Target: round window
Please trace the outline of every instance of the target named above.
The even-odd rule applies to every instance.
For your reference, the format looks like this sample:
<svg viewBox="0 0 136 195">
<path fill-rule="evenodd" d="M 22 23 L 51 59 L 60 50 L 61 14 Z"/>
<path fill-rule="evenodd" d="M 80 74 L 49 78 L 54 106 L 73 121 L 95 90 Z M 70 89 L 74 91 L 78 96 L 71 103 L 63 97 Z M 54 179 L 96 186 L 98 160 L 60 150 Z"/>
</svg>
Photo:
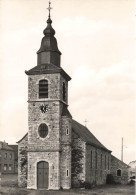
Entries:
<svg viewBox="0 0 136 195">
<path fill-rule="evenodd" d="M 38 131 L 39 135 L 41 138 L 45 138 L 47 136 L 48 132 L 48 126 L 46 124 L 42 123 L 39 127 Z"/>
</svg>

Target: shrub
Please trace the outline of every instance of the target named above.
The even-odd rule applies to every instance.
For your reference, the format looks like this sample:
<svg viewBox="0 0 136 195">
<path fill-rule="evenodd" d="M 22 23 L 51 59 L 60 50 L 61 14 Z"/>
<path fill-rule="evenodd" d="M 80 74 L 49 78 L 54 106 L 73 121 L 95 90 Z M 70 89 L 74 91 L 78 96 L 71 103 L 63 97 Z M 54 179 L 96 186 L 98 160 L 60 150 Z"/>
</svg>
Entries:
<svg viewBox="0 0 136 195">
<path fill-rule="evenodd" d="M 85 181 L 81 181 L 80 183 L 80 187 L 83 188 L 87 189 L 91 189 L 92 187 L 91 183 Z"/>
</svg>

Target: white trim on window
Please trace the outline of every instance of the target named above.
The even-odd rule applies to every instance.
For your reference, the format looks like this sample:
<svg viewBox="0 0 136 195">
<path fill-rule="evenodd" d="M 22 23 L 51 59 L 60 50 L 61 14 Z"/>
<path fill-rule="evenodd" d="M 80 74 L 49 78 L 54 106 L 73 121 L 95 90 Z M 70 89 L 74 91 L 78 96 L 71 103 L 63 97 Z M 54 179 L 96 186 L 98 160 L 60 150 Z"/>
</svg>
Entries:
<svg viewBox="0 0 136 195">
<path fill-rule="evenodd" d="M 69 135 L 69 130 L 70 129 L 66 128 L 66 135 Z"/>
<path fill-rule="evenodd" d="M 67 168 L 66 172 L 66 176 L 69 177 L 69 170 Z"/>
</svg>

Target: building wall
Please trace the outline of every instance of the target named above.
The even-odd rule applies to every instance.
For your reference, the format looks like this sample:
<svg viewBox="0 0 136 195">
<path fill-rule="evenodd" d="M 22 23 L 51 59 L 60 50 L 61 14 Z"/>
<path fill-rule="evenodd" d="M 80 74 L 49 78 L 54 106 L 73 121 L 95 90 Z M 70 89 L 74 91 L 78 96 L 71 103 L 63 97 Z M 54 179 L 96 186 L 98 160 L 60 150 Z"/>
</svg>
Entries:
<svg viewBox="0 0 136 195">
<path fill-rule="evenodd" d="M 117 183 L 126 184 L 128 183 L 128 166 L 124 163 L 115 157 L 113 156 L 111 156 L 111 173 L 113 177 L 115 182 Z M 117 176 L 117 170 L 121 169 L 119 170 L 121 170 L 121 176 Z"/>
<path fill-rule="evenodd" d="M 18 183 L 19 187 L 26 187 L 27 185 L 27 168 L 28 160 L 27 156 L 28 146 L 28 135 L 26 135 L 23 140 L 18 143 Z"/>
<path fill-rule="evenodd" d="M 28 179 L 27 188 L 32 189 L 36 189 L 37 187 L 37 163 L 42 160 L 48 162 L 49 164 L 49 184 L 48 188 L 50 189 L 54 188 L 55 189 L 59 189 L 60 187 L 60 181 L 59 177 L 60 177 L 58 164 L 60 159 L 59 154 L 58 156 L 60 149 L 60 104 L 58 100 L 60 97 L 60 75 L 58 74 L 46 74 L 42 75 L 35 75 L 29 76 L 28 87 L 28 128 L 29 126 L 28 135 Z M 44 79 L 48 80 L 48 98 L 39 98 L 39 81 L 41 80 Z M 38 130 L 39 127 L 41 123 L 45 123 L 48 127 L 48 133 L 46 137 L 44 138 L 40 137 Z M 43 104 L 48 105 L 48 111 L 44 113 L 43 114 L 40 110 L 40 106 Z M 51 167 L 54 166 L 54 177 L 52 174 Z"/>
<path fill-rule="evenodd" d="M 7 145 L 14 150 L 14 173 L 18 173 L 18 145 Z"/>
<path fill-rule="evenodd" d="M 92 185 L 96 185 L 105 184 L 107 175 L 108 174 L 110 173 L 111 163 L 111 153 L 101 149 L 99 149 L 93 146 L 86 144 L 78 135 L 73 132 L 72 131 L 72 186 L 75 187 L 81 187 L 80 182 L 86 182 L 91 184 Z M 74 166 L 78 167 L 78 170 L 76 174 L 76 169 L 77 168 L 74 168 Z M 80 153 L 79 154 L 79 155 L 76 154 Z M 74 156 L 77 155 L 77 157 Z M 75 170 L 74 173 L 73 170 L 74 170 Z M 97 152 L 97 156 L 96 154 Z"/>
<path fill-rule="evenodd" d="M 28 83 L 28 128 L 29 126 L 28 135 L 28 177 L 27 188 L 36 189 L 37 187 L 37 163 L 40 161 L 45 161 L 49 163 L 49 184 L 48 189 L 59 189 L 60 186 L 67 189 L 71 187 L 71 148 L 69 138 L 70 140 L 71 132 L 69 136 L 64 136 L 63 131 L 65 131 L 65 126 L 68 126 L 70 132 L 71 130 L 70 121 L 64 117 L 61 121 L 61 116 L 63 108 L 63 104 L 67 102 L 67 98 L 64 103 L 62 94 L 63 90 L 63 82 L 65 82 L 66 88 L 66 97 L 67 95 L 67 81 L 59 74 L 45 74 L 41 75 L 33 75 L 29 76 Z M 43 79 L 48 80 L 48 98 L 39 98 L 39 81 Z M 45 123 L 48 127 L 48 133 L 45 138 L 41 138 L 38 131 L 39 125 Z M 48 110 L 44 113 L 41 112 L 40 107 L 42 104 L 48 105 Z M 55 168 L 52 171 L 52 165 Z M 68 176 L 64 177 L 67 172 Z M 60 167 L 61 169 L 61 176 L 60 173 Z"/>
<path fill-rule="evenodd" d="M 58 152 L 42 152 L 38 151 L 36 152 L 28 152 L 28 175 L 27 188 L 30 189 L 37 189 L 37 163 L 41 161 L 44 161 L 49 163 L 49 184 L 48 189 L 60 189 L 60 174 L 59 167 L 60 157 L 60 153 Z"/>
<path fill-rule="evenodd" d="M 10 150 L 2 149 L 0 151 L 0 169 L 1 173 L 5 174 L 8 173 L 14 173 L 14 151 Z"/>
<path fill-rule="evenodd" d="M 60 138 L 61 142 L 61 146 L 60 161 L 60 184 L 61 188 L 66 189 L 70 189 L 71 187 L 71 118 L 67 116 L 62 116 L 61 119 L 61 134 Z"/>
<path fill-rule="evenodd" d="M 28 127 L 29 125 L 28 138 L 29 146 L 31 147 L 41 146 L 41 145 L 46 147 L 46 149 L 52 149 L 54 148 L 59 150 L 60 148 L 60 126 L 61 108 L 61 104 L 59 100 L 62 99 L 62 87 L 61 85 L 63 80 L 61 76 L 61 83 L 60 80 L 60 74 L 48 74 L 44 75 L 33 75 L 29 77 L 28 92 L 28 103 L 29 101 L 28 108 Z M 48 98 L 39 98 L 38 93 L 39 95 L 39 81 L 42 79 L 47 79 L 48 81 Z M 39 134 L 38 133 L 38 128 L 41 123 L 45 123 L 48 127 L 48 134 L 46 138 L 44 139 L 40 138 Z M 48 110 L 45 114 L 40 111 L 40 106 L 43 104 L 47 104 L 48 106 Z M 52 145 L 51 143 L 52 140 Z"/>
<path fill-rule="evenodd" d="M 87 145 L 86 148 L 86 181 L 92 184 L 92 185 L 96 185 L 105 184 L 106 182 L 106 178 L 108 176 L 106 175 L 110 173 L 111 163 L 111 155 L 110 153 L 105 151 L 105 150 L 100 149 L 90 145 Z"/>
<path fill-rule="evenodd" d="M 68 83 L 61 74 L 60 76 L 60 100 L 64 101 L 63 100 L 63 92 L 62 94 L 63 88 L 63 83 L 65 83 L 65 87 L 67 87 L 65 89 L 66 101 L 65 101 L 67 105 L 68 103 Z"/>
<path fill-rule="evenodd" d="M 72 187 L 80 187 L 82 181 L 83 182 L 84 182 L 86 177 L 85 166 L 86 166 L 85 162 L 86 164 L 86 145 L 84 141 L 75 133 L 72 130 L 72 145 L 71 143 L 72 147 L 71 168 L 72 172 L 71 170 L 71 177 Z"/>
<path fill-rule="evenodd" d="M 53 100 L 60 99 L 58 100 L 62 99 L 62 83 L 64 80 L 62 76 L 61 77 L 60 73 L 56 73 L 54 74 L 49 74 L 33 75 L 29 76 L 28 81 L 28 101 L 31 100 L 31 101 L 34 100 L 34 101 L 39 100 L 39 81 L 43 79 L 47 79 L 48 81 L 49 90 L 48 91 L 48 100 Z M 66 84 L 67 86 L 67 83 L 65 80 Z M 43 101 L 45 100 L 47 99 L 43 99 Z M 40 100 L 42 100 L 41 98 Z"/>
<path fill-rule="evenodd" d="M 128 172 L 129 178 L 136 178 L 136 161 L 133 161 L 128 164 L 129 167 Z"/>
</svg>

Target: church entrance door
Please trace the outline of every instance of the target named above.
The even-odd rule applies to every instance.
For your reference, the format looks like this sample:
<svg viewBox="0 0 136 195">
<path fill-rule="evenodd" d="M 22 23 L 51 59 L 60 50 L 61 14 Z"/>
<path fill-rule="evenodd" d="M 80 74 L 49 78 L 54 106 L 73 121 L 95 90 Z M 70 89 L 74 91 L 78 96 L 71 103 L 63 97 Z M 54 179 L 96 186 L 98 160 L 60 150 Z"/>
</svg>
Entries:
<svg viewBox="0 0 136 195">
<path fill-rule="evenodd" d="M 42 161 L 38 163 L 37 166 L 37 188 L 48 188 L 48 180 L 49 170 L 49 166 L 48 162 L 47 162 Z"/>
</svg>

